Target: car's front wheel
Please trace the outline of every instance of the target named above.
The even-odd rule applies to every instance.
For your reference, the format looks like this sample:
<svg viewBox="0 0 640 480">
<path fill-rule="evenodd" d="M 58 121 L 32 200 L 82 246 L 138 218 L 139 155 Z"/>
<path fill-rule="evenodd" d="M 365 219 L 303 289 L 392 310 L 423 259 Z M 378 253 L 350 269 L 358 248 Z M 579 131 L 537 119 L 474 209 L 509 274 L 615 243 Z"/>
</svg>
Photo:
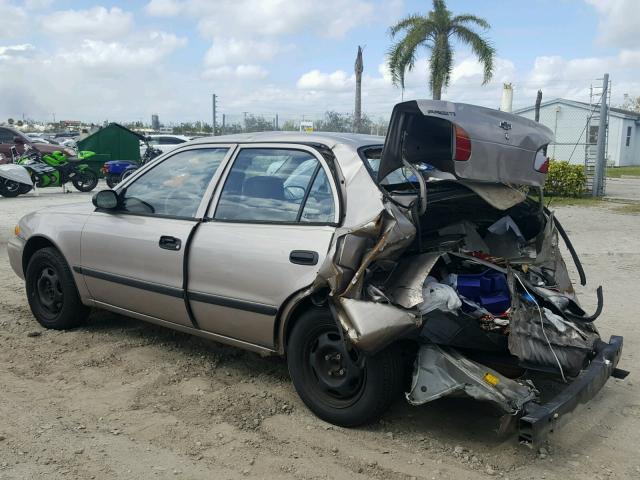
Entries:
<svg viewBox="0 0 640 480">
<path fill-rule="evenodd" d="M 351 427 L 371 422 L 383 414 L 401 392 L 403 377 L 403 364 L 401 356 L 396 348 L 391 347 L 373 356 L 366 356 L 357 349 L 343 340 L 336 324 L 329 311 L 314 309 L 303 314 L 294 325 L 287 346 L 287 358 L 288 368 L 294 385 L 303 402 L 321 419 L 340 426 Z"/>
<path fill-rule="evenodd" d="M 43 327 L 55 329 L 63 329 L 72 328 L 84 322 L 89 313 L 89 309 L 82 304 L 70 269 L 62 255 L 55 249 L 50 247 L 41 249 L 35 252 L 29 261 L 25 274 L 28 301 L 32 312 L 36 319 Z"/>
</svg>

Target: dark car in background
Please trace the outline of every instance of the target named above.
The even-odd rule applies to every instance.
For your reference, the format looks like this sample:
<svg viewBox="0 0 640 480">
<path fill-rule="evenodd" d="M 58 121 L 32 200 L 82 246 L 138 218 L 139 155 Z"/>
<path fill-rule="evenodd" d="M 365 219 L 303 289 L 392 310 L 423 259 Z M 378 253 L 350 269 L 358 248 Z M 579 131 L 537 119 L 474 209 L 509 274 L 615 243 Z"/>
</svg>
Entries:
<svg viewBox="0 0 640 480">
<path fill-rule="evenodd" d="M 0 157 L 0 163 L 11 163 L 11 148 L 15 146 L 18 154 L 24 153 L 25 145 L 29 145 L 36 150 L 44 154 L 48 154 L 57 151 L 62 151 L 69 156 L 75 156 L 75 151 L 61 146 L 45 143 L 35 142 L 30 138 L 20 131 L 10 127 L 2 126 L 0 129 L 0 153 L 3 157 Z"/>
</svg>

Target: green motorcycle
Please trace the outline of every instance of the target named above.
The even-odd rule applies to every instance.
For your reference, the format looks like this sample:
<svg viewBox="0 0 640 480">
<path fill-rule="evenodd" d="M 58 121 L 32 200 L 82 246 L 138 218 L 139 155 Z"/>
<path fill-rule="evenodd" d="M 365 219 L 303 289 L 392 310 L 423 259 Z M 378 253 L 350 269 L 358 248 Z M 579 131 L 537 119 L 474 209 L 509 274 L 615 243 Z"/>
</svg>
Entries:
<svg viewBox="0 0 640 480">
<path fill-rule="evenodd" d="M 34 184 L 37 188 L 60 186 L 64 187 L 69 180 L 76 189 L 82 192 L 88 192 L 94 189 L 98 183 L 98 175 L 94 172 L 86 164 L 78 163 L 96 154 L 94 152 L 86 151 L 82 151 L 78 153 L 77 159 L 70 159 L 63 153 L 59 151 L 44 155 L 34 149 L 30 149 L 21 156 L 16 159 L 15 163 L 24 167 L 28 172 Z"/>
</svg>

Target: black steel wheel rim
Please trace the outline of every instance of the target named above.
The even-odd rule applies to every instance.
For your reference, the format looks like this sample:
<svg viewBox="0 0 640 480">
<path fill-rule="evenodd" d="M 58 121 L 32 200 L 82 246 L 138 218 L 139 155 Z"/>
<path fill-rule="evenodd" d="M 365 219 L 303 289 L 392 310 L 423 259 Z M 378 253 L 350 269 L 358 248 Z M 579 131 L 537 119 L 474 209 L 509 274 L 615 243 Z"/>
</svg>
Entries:
<svg viewBox="0 0 640 480">
<path fill-rule="evenodd" d="M 14 193 L 20 189 L 20 184 L 17 182 L 11 181 L 9 180 L 5 182 L 5 186 L 6 190 L 10 193 Z"/>
<path fill-rule="evenodd" d="M 50 265 L 45 265 L 40 270 L 36 277 L 35 288 L 35 293 L 39 304 L 46 313 L 51 316 L 55 316 L 60 313 L 63 307 L 64 298 L 60 276 L 58 274 L 55 268 Z"/>
<path fill-rule="evenodd" d="M 315 329 L 307 338 L 304 354 L 305 376 L 307 380 L 307 384 L 316 398 L 334 408 L 345 408 L 354 404 L 361 396 L 364 388 L 366 377 L 366 371 L 364 367 L 364 358 L 355 348 L 346 346 L 336 327 L 325 326 Z"/>
</svg>

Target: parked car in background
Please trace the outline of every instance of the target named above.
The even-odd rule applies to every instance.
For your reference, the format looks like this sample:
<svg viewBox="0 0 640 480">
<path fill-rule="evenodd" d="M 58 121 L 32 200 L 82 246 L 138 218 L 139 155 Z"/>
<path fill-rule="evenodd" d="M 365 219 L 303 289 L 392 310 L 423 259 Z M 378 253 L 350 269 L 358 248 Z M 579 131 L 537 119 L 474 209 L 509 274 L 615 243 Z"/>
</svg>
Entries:
<svg viewBox="0 0 640 480">
<path fill-rule="evenodd" d="M 598 308 L 591 316 L 580 307 L 559 247 L 561 237 L 572 256 L 583 285 L 587 282 L 575 250 L 554 214 L 544 207 L 542 189 L 548 164 L 544 151 L 554 135 L 549 129 L 523 117 L 471 105 L 432 100 L 404 102 L 394 108 L 386 138 L 351 134 L 272 132 L 204 138 L 185 143 L 142 167 L 112 190 L 98 192 L 91 203 L 53 207 L 22 217 L 7 247 L 12 269 L 26 281 L 27 300 L 37 321 L 46 328 L 63 329 L 81 325 L 92 306 L 265 354 L 285 355 L 294 386 L 305 404 L 322 419 L 345 427 L 374 421 L 403 393 L 412 405 L 422 405 L 448 395 L 465 395 L 495 404 L 509 421 L 517 419 L 520 441 L 538 445 L 572 409 L 592 398 L 612 376 L 623 379 L 628 372 L 617 368 L 622 349 L 622 336 L 603 341 L 593 323 L 602 310 L 602 289 L 597 290 Z"/>
<path fill-rule="evenodd" d="M 154 134 L 147 136 L 148 144 L 149 145 L 159 150 L 163 153 L 169 152 L 185 142 L 189 141 L 189 137 L 180 135 L 166 134 Z M 148 146 L 144 142 L 140 142 L 140 156 L 142 158 Z"/>
<path fill-rule="evenodd" d="M 7 163 L 11 161 L 11 148 L 15 146 L 18 154 L 24 153 L 25 145 L 29 145 L 43 154 L 49 154 L 58 151 L 62 151 L 68 156 L 72 157 L 76 155 L 75 150 L 63 146 L 46 143 L 36 142 L 31 138 L 14 128 L 2 126 L 0 129 L 0 153 L 3 157 L 0 161 L 0 163 Z"/>
</svg>

